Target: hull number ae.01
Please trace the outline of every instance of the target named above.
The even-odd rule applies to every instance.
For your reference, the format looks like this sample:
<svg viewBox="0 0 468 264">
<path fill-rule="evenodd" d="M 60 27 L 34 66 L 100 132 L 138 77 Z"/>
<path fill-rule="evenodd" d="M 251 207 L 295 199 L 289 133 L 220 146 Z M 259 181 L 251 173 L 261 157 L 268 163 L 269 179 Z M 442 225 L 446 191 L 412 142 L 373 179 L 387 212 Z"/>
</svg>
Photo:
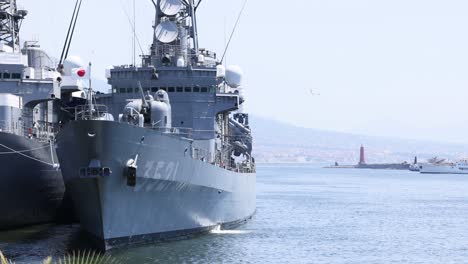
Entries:
<svg viewBox="0 0 468 264">
<path fill-rule="evenodd" d="M 175 179 L 179 169 L 180 163 L 178 162 L 153 161 L 148 161 L 144 166 L 144 172 L 143 177 L 149 179 L 174 180 Z"/>
</svg>

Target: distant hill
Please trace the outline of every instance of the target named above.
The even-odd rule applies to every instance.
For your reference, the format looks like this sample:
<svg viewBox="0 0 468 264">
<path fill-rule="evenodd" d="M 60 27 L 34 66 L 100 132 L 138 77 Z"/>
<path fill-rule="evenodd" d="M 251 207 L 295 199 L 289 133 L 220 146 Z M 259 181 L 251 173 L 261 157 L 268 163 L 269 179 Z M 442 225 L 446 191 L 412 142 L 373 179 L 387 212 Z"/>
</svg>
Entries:
<svg viewBox="0 0 468 264">
<path fill-rule="evenodd" d="M 435 142 L 406 139 L 367 136 L 298 127 L 284 123 L 253 116 L 251 120 L 251 124 L 255 138 L 255 153 L 258 162 L 294 162 L 329 163 L 337 162 L 341 164 L 357 164 L 359 157 L 359 149 L 362 143 L 366 149 L 366 156 L 369 163 L 412 161 L 416 155 L 421 161 L 436 156 L 453 160 L 468 157 L 468 145 L 463 145 Z"/>
</svg>

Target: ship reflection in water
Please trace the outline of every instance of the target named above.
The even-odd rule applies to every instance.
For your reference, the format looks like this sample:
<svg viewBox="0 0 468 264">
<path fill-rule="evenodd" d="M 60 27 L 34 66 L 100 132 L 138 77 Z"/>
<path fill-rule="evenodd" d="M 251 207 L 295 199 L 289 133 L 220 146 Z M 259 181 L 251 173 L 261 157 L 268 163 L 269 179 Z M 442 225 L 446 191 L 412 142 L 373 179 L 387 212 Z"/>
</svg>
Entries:
<svg viewBox="0 0 468 264">
<path fill-rule="evenodd" d="M 84 247 L 86 242 L 85 235 L 80 230 L 79 225 L 65 225 L 61 226 L 49 225 L 42 225 L 11 231 L 0 232 L 0 248 L 7 257 L 13 260 L 17 263 L 41 263 L 42 260 L 49 256 L 61 256 L 65 255 L 69 252 Z"/>
<path fill-rule="evenodd" d="M 51 225 L 43 225 L 33 227 L 0 233 L 0 247 L 4 253 L 9 258 L 15 260 L 15 264 L 24 263 L 35 263 L 40 264 L 43 260 L 49 256 L 53 256 L 58 257 L 63 256 L 71 252 L 92 250 L 89 243 L 90 237 L 81 230 L 79 225 L 63 225 L 59 226 Z M 193 253 L 191 262 L 196 262 L 201 253 L 199 249 L 206 253 L 216 255 L 215 249 L 230 247 L 232 244 L 226 244 L 225 236 L 245 236 L 254 232 L 251 230 L 223 230 L 219 227 L 204 236 L 201 236 L 193 239 L 183 240 L 161 243 L 143 247 L 137 247 L 125 250 L 113 251 L 107 254 L 118 256 L 118 260 L 123 261 L 123 263 L 154 263 L 152 262 L 141 262 L 140 259 L 159 259 L 159 257 L 164 256 L 164 263 L 179 263 L 187 261 L 187 254 L 180 254 L 181 251 Z"/>
</svg>

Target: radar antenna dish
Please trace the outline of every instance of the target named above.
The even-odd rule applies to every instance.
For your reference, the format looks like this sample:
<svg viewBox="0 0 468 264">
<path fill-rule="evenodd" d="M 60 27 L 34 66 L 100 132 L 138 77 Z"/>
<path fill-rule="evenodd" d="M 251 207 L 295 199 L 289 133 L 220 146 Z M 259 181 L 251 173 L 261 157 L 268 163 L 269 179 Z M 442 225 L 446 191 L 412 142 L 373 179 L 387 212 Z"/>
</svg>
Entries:
<svg viewBox="0 0 468 264">
<path fill-rule="evenodd" d="M 179 13 L 183 6 L 181 0 L 161 0 L 160 3 L 160 8 L 163 13 L 167 16 L 174 16 Z"/>
<path fill-rule="evenodd" d="M 178 36 L 179 32 L 177 26 L 174 22 L 167 20 L 158 24 L 155 31 L 156 35 L 156 38 L 161 42 L 166 44 L 175 41 Z"/>
</svg>

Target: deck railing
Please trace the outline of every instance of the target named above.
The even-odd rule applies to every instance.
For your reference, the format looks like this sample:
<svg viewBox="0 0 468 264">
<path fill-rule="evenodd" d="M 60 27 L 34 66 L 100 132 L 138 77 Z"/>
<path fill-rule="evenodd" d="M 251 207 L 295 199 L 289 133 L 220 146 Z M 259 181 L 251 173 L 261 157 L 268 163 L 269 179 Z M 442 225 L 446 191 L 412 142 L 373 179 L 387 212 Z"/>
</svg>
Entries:
<svg viewBox="0 0 468 264">
<path fill-rule="evenodd" d="M 35 139 L 42 142 L 47 142 L 54 139 L 56 134 L 59 132 L 59 127 L 56 125 L 52 125 L 48 123 L 39 121 L 40 122 L 35 122 L 32 126 L 28 126 L 24 125 L 21 121 L 16 122 L 12 122 L 3 120 L 0 120 L 0 132 L 8 133 L 13 135 L 22 136 Z"/>
<path fill-rule="evenodd" d="M 80 105 L 76 107 L 75 108 L 75 120 L 94 120 L 102 118 L 104 115 L 108 113 L 108 107 L 104 105 Z"/>
</svg>

